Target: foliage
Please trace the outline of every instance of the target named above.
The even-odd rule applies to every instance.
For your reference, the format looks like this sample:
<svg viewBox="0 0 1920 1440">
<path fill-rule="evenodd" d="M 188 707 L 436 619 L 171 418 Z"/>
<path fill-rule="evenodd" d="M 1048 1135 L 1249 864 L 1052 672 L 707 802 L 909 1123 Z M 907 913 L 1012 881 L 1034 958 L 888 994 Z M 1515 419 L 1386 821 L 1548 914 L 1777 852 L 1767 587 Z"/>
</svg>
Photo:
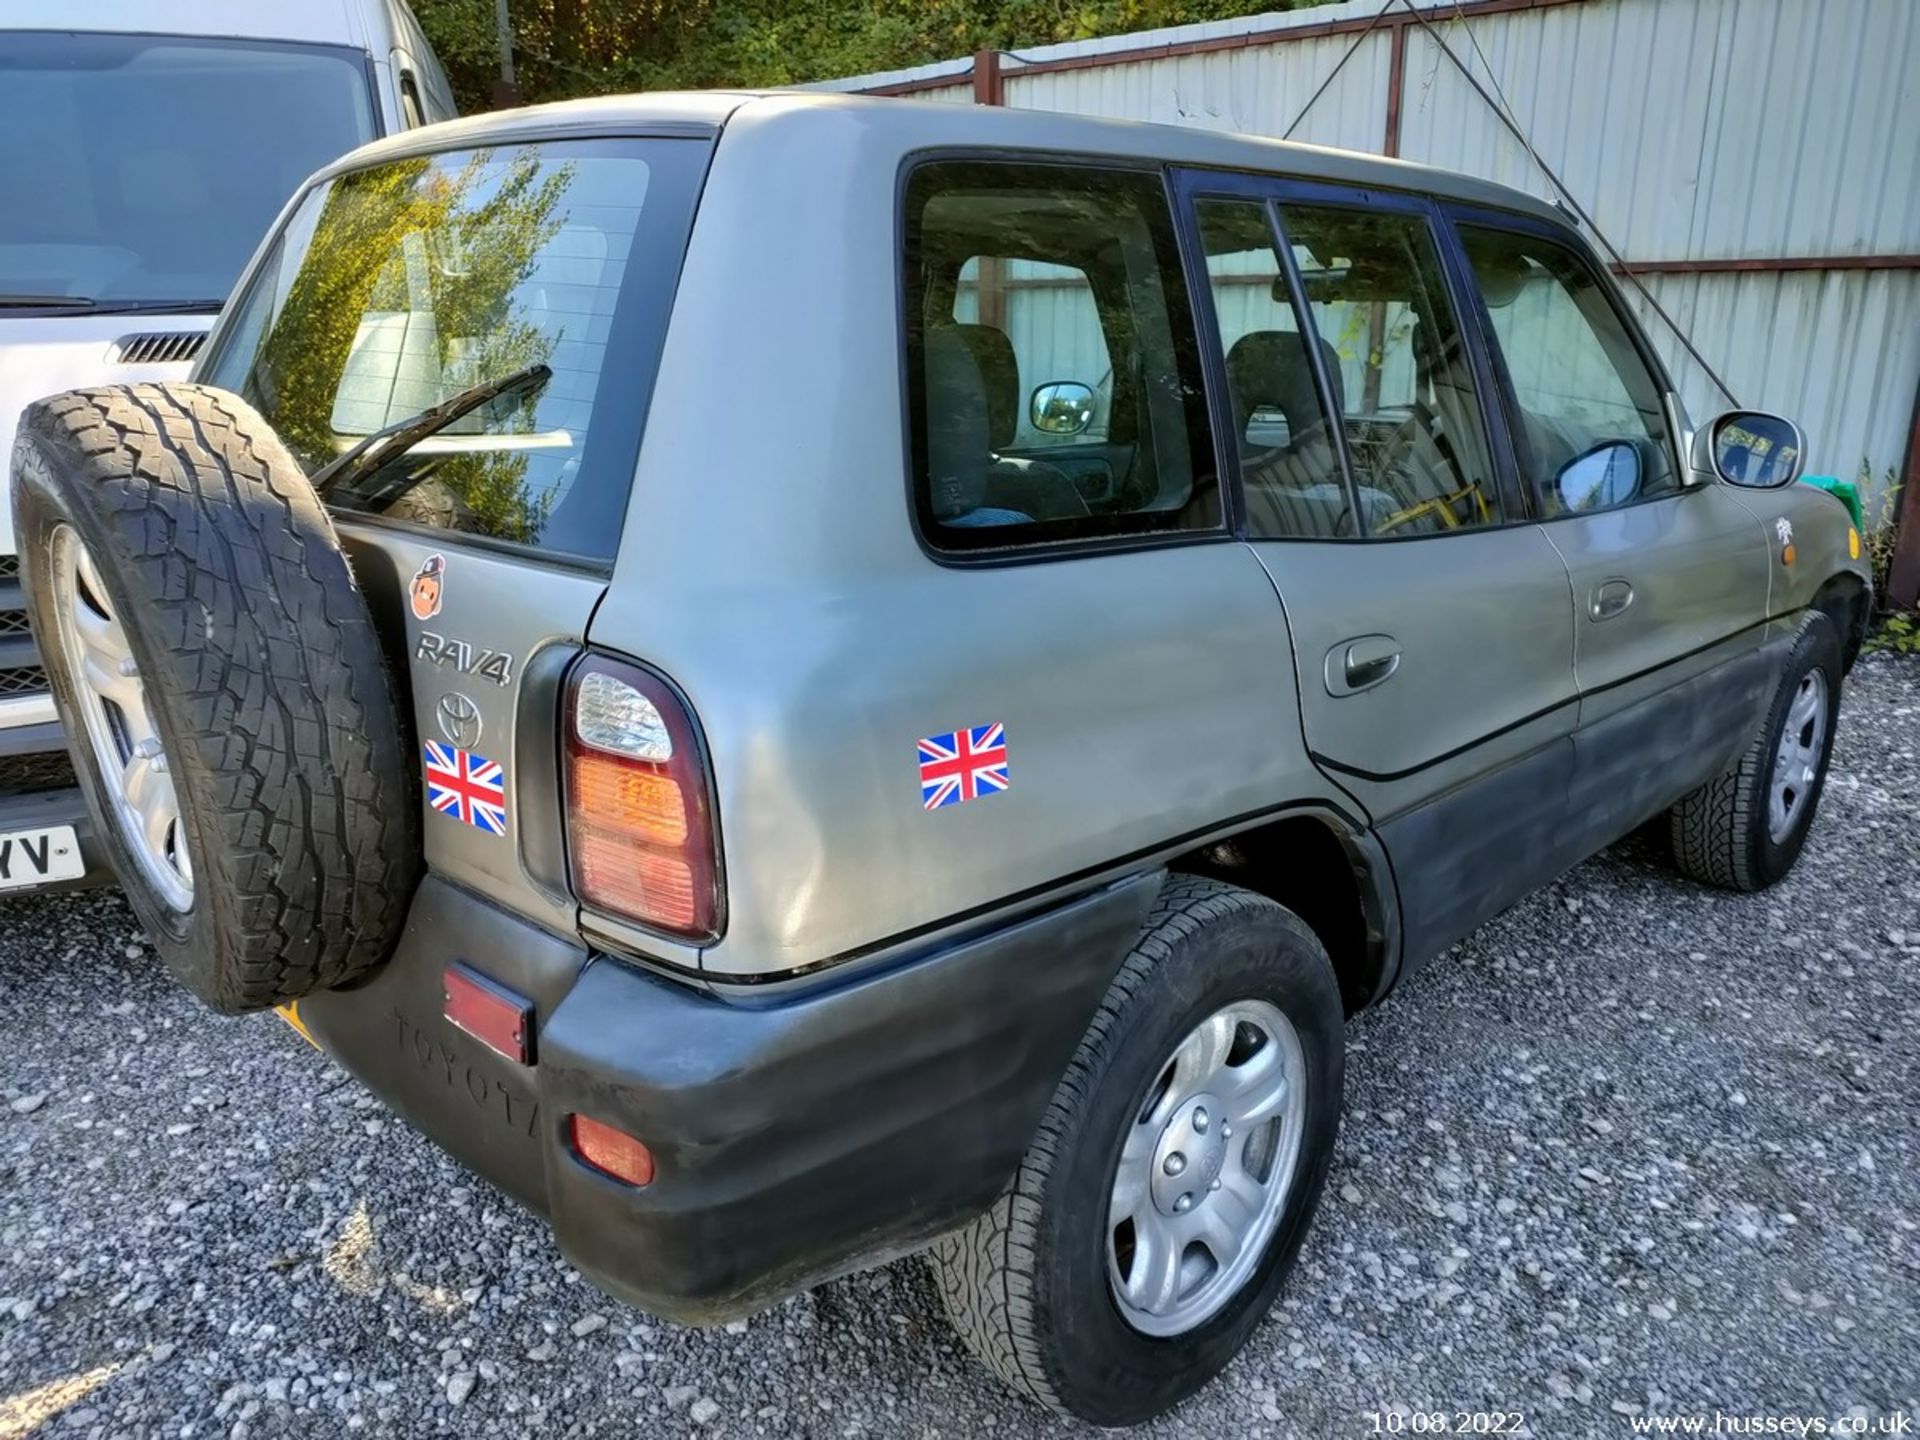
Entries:
<svg viewBox="0 0 1920 1440">
<path fill-rule="evenodd" d="M 1870 564 L 1875 594 L 1882 605 L 1886 604 L 1897 530 L 1898 501 L 1902 487 L 1896 472 L 1888 468 L 1878 489 L 1877 513 L 1869 519 L 1863 541 L 1866 557 Z M 1886 614 L 1864 644 L 1864 649 L 1906 655 L 1920 655 L 1920 612 L 1905 611 Z M 1863 493 L 1871 489 L 1871 465 L 1863 459 L 1858 480 Z"/>
<path fill-rule="evenodd" d="M 990 48 L 1007 49 L 1300 7 L 1309 0 L 964 0 L 873 0 L 862 6 L 834 0 L 510 0 L 517 84 L 526 103 L 594 94 L 723 86 L 778 86 L 927 63 Z M 498 65 L 494 0 L 414 0 L 413 7 L 449 74 L 462 107 L 476 111 L 492 104 Z"/>
<path fill-rule="evenodd" d="M 1863 495 L 1878 492 L 1876 512 L 1866 518 L 1863 540 L 1866 557 L 1870 563 L 1875 593 L 1883 598 L 1887 593 L 1897 531 L 1898 504 L 1902 486 L 1895 470 L 1888 468 L 1879 486 L 1873 486 L 1870 461 L 1862 460 L 1857 483 Z"/>
<path fill-rule="evenodd" d="M 1885 652 L 1903 655 L 1920 656 L 1920 612 L 1902 612 L 1888 615 L 1865 642 L 1863 648 L 1870 652 Z"/>
</svg>

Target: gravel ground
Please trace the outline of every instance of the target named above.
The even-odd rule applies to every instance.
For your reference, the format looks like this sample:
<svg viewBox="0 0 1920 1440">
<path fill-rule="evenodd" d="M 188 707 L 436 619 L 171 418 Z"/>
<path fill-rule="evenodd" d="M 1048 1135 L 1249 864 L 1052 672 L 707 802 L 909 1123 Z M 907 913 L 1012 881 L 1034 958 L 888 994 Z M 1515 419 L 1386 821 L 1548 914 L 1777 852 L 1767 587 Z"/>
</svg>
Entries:
<svg viewBox="0 0 1920 1440">
<path fill-rule="evenodd" d="M 1385 1409 L 1519 1411 L 1537 1436 L 1629 1434 L 1636 1413 L 1920 1413 L 1920 998 L 1920 663 L 1872 658 L 1850 680 L 1834 775 L 1811 847 L 1789 881 L 1756 899 L 1711 893 L 1676 879 L 1644 838 L 1628 841 L 1492 923 L 1351 1030 L 1347 1119 L 1325 1205 L 1282 1302 L 1242 1359 L 1157 1434 L 1366 1435 Z M 594 1292 L 558 1256 L 542 1228 L 409 1131 L 275 1019 L 214 1020 L 165 980 L 117 897 L 96 895 L 0 908 L 0 1298 L 0 1440 L 28 1433 L 121 1435 L 528 1434 L 1045 1435 L 1063 1427 L 999 1392 L 954 1344 L 918 1262 L 831 1284 L 729 1331 L 693 1332 L 649 1321 Z"/>
</svg>

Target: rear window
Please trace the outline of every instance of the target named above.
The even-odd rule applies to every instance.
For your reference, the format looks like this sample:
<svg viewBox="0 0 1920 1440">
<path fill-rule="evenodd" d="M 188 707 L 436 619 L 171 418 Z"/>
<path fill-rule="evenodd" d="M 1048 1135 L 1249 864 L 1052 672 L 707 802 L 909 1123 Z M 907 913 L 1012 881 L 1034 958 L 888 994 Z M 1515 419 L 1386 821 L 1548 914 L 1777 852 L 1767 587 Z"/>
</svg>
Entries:
<svg viewBox="0 0 1920 1440">
<path fill-rule="evenodd" d="M 361 440 L 473 387 L 538 365 L 548 367 L 545 381 L 502 395 L 378 468 L 326 491 L 334 508 L 591 561 L 609 561 L 617 546 L 650 388 L 708 145 L 666 139 L 562 142 L 442 152 L 403 159 L 338 177 L 307 193 L 276 239 L 201 371 L 203 379 L 241 394 L 260 410 L 311 475 Z"/>
</svg>

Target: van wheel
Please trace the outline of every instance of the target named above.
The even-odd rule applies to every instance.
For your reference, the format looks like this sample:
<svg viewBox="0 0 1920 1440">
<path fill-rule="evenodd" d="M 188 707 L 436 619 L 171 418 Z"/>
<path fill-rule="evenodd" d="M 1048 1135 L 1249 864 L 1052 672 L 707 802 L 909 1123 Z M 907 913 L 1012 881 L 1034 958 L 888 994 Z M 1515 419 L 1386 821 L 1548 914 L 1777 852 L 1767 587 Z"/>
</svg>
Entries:
<svg viewBox="0 0 1920 1440">
<path fill-rule="evenodd" d="M 1749 894 L 1768 887 L 1790 871 L 1803 848 L 1823 790 L 1836 728 L 1843 671 L 1841 641 L 1832 621 L 1822 612 L 1807 613 L 1792 644 L 1766 718 L 1746 752 L 1725 772 L 1685 798 L 1671 810 L 1671 835 L 1676 864 L 1685 874 L 1702 882 Z"/>
<path fill-rule="evenodd" d="M 92 815 L 136 912 L 168 966 L 202 1001 L 226 1013 L 264 1008 L 355 977 L 384 959 L 398 937 L 420 868 L 418 792 L 379 641 L 330 523 L 300 467 L 257 413 L 234 395 L 204 386 L 172 384 L 109 387 L 50 396 L 25 411 L 14 453 L 13 503 L 29 611 Z"/>
<path fill-rule="evenodd" d="M 949 1317 L 971 1350 L 1011 1388 L 1062 1414 L 1105 1426 L 1133 1425 L 1163 1412 L 1204 1386 L 1241 1349 L 1272 1303 L 1306 1232 L 1327 1172 L 1337 1134 L 1343 1073 L 1343 1011 L 1325 950 L 1298 917 L 1258 895 L 1209 879 L 1170 877 L 1066 1072 L 1009 1189 L 987 1214 L 932 1247 L 933 1271 Z"/>
</svg>

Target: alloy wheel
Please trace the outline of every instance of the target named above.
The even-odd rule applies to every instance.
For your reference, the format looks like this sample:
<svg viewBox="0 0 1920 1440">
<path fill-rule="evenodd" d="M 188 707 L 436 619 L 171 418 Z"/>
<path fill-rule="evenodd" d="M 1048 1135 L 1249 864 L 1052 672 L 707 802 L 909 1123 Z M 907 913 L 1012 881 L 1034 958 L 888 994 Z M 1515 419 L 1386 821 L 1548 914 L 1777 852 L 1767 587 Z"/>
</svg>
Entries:
<svg viewBox="0 0 1920 1440">
<path fill-rule="evenodd" d="M 169 908 L 181 914 L 191 909 L 194 897 L 193 871 L 172 773 L 128 639 L 90 553 L 71 525 L 60 525 L 51 538 L 52 581 L 58 641 L 70 675 L 85 736 L 99 769 L 113 824 L 147 882 Z"/>
</svg>

